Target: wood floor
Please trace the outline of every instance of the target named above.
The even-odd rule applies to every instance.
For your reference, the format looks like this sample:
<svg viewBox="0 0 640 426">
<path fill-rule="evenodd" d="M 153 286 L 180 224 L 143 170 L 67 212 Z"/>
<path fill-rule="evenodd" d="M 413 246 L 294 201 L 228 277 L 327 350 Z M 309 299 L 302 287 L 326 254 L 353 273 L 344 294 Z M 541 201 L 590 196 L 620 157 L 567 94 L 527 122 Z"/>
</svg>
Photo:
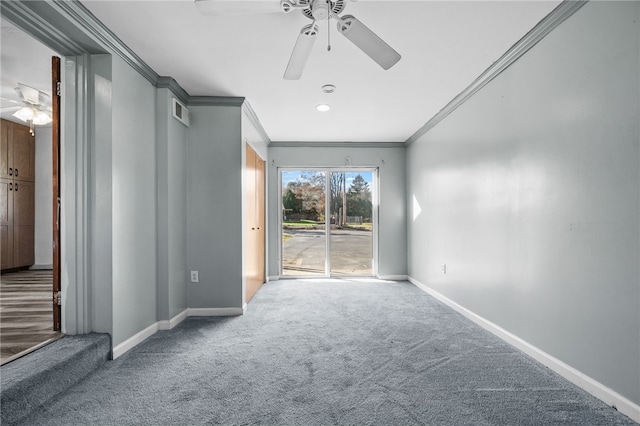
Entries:
<svg viewBox="0 0 640 426">
<path fill-rule="evenodd" d="M 53 331 L 52 292 L 52 270 L 34 270 L 6 273 L 1 273 L 0 278 L 0 366 L 61 337 L 62 333 Z"/>
</svg>

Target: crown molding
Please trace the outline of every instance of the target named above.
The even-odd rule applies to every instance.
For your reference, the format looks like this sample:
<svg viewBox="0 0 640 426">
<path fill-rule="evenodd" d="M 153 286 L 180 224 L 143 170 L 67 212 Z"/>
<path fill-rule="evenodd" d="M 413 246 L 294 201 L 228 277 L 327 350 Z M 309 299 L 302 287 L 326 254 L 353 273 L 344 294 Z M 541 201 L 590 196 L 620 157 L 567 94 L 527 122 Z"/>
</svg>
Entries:
<svg viewBox="0 0 640 426">
<path fill-rule="evenodd" d="M 0 1 L 0 10 L 2 17 L 61 55 L 78 55 L 96 50 L 99 50 L 99 46 L 80 42 L 68 35 L 68 31 L 64 31 L 58 28 L 56 24 L 59 20 L 53 4 L 42 2 L 29 2 L 10 0 Z"/>
<path fill-rule="evenodd" d="M 89 35 L 92 39 L 119 56 L 134 69 L 154 85 L 156 85 L 159 77 L 157 73 L 100 21 L 85 7 L 78 1 L 55 0 L 51 2 L 59 10 L 85 34 Z"/>
<path fill-rule="evenodd" d="M 232 97 L 210 96 L 189 96 L 187 104 L 189 106 L 230 106 L 241 107 L 245 101 L 245 97 Z"/>
<path fill-rule="evenodd" d="M 176 80 L 171 77 L 163 76 L 159 76 L 156 85 L 157 88 L 166 88 L 170 90 L 181 102 L 187 104 L 190 97 L 188 93 L 179 85 Z"/>
<path fill-rule="evenodd" d="M 414 142 L 424 135 L 486 85 L 514 63 L 554 29 L 585 5 L 590 0 L 565 0 L 552 11 L 496 61 L 490 66 L 475 80 L 444 107 L 416 132 L 403 143 L 407 146 Z"/>
<path fill-rule="evenodd" d="M 343 141 L 313 141 L 309 142 L 291 141 L 272 141 L 269 145 L 269 147 L 289 148 L 311 148 L 309 147 L 318 148 L 399 148 L 397 147 L 404 148 L 404 142 L 365 142 Z"/>
<path fill-rule="evenodd" d="M 187 103 L 191 97 L 173 77 L 160 76 L 85 7 L 77 0 L 28 1 L 4 0 L 0 4 L 2 16 L 24 31 L 63 56 L 74 56 L 89 53 L 110 53 L 118 56 L 156 87 L 170 89 L 182 102 Z"/>
<path fill-rule="evenodd" d="M 229 97 L 207 96 L 189 96 L 187 103 L 188 106 L 214 106 L 237 107 L 241 107 L 247 118 L 252 124 L 267 144 L 270 145 L 270 139 L 263 127 L 254 111 L 245 97 Z"/>
<path fill-rule="evenodd" d="M 248 101 L 245 101 L 243 105 L 243 111 L 247 117 L 254 127 L 258 132 L 266 143 L 270 146 L 271 141 L 268 135 L 261 124 L 255 112 L 252 108 Z"/>
</svg>

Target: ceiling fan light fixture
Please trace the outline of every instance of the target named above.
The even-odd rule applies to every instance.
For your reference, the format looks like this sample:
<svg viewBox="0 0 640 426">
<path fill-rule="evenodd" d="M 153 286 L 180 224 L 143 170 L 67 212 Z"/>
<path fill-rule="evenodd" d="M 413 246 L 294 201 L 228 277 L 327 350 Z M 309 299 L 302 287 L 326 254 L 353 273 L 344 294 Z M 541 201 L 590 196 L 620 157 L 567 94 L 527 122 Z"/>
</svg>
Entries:
<svg viewBox="0 0 640 426">
<path fill-rule="evenodd" d="M 26 106 L 24 106 L 13 114 L 13 116 L 23 121 L 23 122 L 27 122 L 33 119 L 35 114 L 34 113 L 34 109 L 30 107 Z"/>
<path fill-rule="evenodd" d="M 346 15 L 339 20 L 338 25 L 338 31 L 342 34 L 384 69 L 387 70 L 397 63 L 401 58 L 400 54 L 396 51 L 360 21 L 352 15 Z"/>
<path fill-rule="evenodd" d="M 35 113 L 35 114 L 32 120 L 34 125 L 44 125 L 48 124 L 52 122 L 52 118 L 50 114 L 46 111 L 42 111 L 40 110 Z"/>
<path fill-rule="evenodd" d="M 316 109 L 321 112 L 327 112 L 331 109 L 330 105 L 326 104 L 321 104 L 316 106 Z"/>
</svg>

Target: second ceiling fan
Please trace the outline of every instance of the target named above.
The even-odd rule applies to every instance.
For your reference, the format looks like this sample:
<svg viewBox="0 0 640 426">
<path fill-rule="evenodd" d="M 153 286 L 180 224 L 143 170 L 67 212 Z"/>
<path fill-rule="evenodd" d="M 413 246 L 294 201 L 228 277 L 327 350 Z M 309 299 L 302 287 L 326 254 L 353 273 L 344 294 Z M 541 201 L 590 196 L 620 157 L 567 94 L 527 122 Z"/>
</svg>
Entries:
<svg viewBox="0 0 640 426">
<path fill-rule="evenodd" d="M 397 63 L 401 59 L 401 55 L 354 16 L 350 15 L 339 16 L 346 6 L 346 0 L 282 0 L 278 1 L 250 0 L 195 0 L 198 7 L 203 14 L 212 15 L 220 15 L 281 12 L 288 13 L 294 10 L 300 10 L 302 14 L 312 20 L 311 24 L 305 25 L 300 31 L 290 59 L 284 74 L 284 80 L 296 80 L 300 78 L 319 32 L 317 22 L 332 19 L 336 19 L 338 31 L 383 68 L 387 70 Z"/>
</svg>

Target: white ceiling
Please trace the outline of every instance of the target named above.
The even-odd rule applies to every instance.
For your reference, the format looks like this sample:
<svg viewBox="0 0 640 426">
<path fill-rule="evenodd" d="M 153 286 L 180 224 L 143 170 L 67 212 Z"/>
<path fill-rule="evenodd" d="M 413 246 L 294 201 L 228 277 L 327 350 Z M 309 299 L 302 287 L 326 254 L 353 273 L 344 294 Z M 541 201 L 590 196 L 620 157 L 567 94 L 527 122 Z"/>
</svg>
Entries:
<svg viewBox="0 0 640 426">
<path fill-rule="evenodd" d="M 348 3 L 343 13 L 356 16 L 402 55 L 401 61 L 388 71 L 384 70 L 337 32 L 334 20 L 330 25 L 331 51 L 327 53 L 327 21 L 321 22 L 320 34 L 302 77 L 299 81 L 285 81 L 282 77 L 300 29 L 311 21 L 298 12 L 231 16 L 203 16 L 192 0 L 95 1 L 87 0 L 81 2 L 152 68 L 160 75 L 173 77 L 191 96 L 246 96 L 271 141 L 309 141 L 404 142 L 561 2 L 557 1 L 496 1 L 364 0 Z M 40 84 L 40 80 L 30 82 L 32 68 L 19 67 L 43 54 L 43 48 L 13 44 L 5 59 L 5 22 L 2 31 L 2 93 L 17 79 L 29 85 Z M 334 94 L 323 94 L 320 87 L 327 82 L 338 86 Z M 314 108 L 321 103 L 329 103 L 333 108 L 322 114 Z"/>
</svg>

